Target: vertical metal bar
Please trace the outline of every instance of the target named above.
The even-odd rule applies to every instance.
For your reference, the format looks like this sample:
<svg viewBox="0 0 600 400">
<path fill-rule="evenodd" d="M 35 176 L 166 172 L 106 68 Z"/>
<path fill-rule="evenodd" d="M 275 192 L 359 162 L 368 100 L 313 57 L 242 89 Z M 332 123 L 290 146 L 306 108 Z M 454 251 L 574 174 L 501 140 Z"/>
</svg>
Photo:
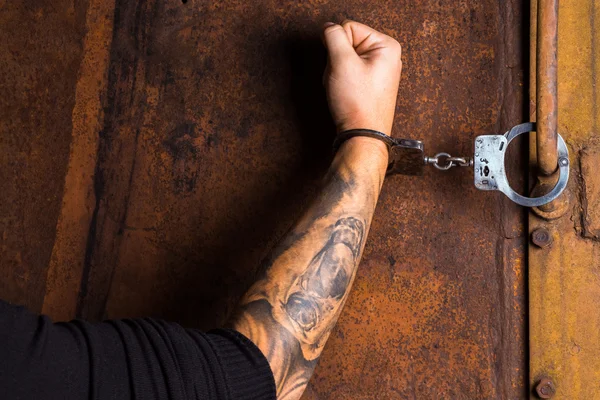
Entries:
<svg viewBox="0 0 600 400">
<path fill-rule="evenodd" d="M 538 168 L 543 175 L 550 175 L 556 171 L 557 167 L 557 116 L 558 112 L 557 89 L 557 53 L 558 31 L 558 0 L 538 0 L 537 19 L 537 56 L 536 60 L 537 68 L 536 77 L 537 81 L 536 106 L 537 136 L 536 134 Z"/>
</svg>

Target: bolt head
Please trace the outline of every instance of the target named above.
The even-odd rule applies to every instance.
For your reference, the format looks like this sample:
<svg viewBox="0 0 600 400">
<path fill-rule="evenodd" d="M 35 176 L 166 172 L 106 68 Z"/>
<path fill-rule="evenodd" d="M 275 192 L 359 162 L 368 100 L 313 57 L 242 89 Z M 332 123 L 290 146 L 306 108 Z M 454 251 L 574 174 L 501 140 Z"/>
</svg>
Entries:
<svg viewBox="0 0 600 400">
<path fill-rule="evenodd" d="M 556 389 L 553 382 L 548 378 L 542 378 L 539 382 L 536 387 L 536 392 L 538 396 L 542 399 L 549 399 L 553 397 L 556 392 Z"/>
<path fill-rule="evenodd" d="M 533 231 L 531 235 L 531 239 L 533 244 L 541 248 L 546 248 L 552 246 L 553 240 L 551 233 L 545 228 L 538 228 Z"/>
</svg>

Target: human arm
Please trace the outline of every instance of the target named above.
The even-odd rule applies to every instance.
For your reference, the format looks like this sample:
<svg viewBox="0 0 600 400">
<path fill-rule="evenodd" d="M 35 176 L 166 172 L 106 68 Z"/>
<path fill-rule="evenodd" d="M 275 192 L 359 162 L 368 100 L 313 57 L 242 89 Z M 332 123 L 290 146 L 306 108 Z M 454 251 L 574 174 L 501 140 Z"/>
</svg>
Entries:
<svg viewBox="0 0 600 400">
<path fill-rule="evenodd" d="M 386 146 L 378 140 L 364 137 L 355 137 L 345 142 L 338 150 L 318 198 L 275 250 L 261 279 L 255 283 L 242 300 L 240 307 L 232 321 L 233 328 L 245 335 L 264 353 L 274 374 L 278 399 L 299 399 L 313 372 L 326 341 L 340 314 L 355 276 L 387 167 L 388 155 Z M 391 38 L 356 22 L 347 21 L 340 25 L 327 25 L 323 38 L 329 52 L 329 62 L 324 79 L 331 111 L 339 133 L 351 129 L 371 129 L 390 134 L 392 125 L 401 67 L 399 44 Z"/>
</svg>

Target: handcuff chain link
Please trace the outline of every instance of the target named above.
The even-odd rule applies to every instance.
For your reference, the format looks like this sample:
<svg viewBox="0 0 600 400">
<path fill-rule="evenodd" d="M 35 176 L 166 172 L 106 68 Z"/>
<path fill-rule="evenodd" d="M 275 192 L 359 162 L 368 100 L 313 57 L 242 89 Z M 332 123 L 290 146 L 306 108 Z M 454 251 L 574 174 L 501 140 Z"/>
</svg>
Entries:
<svg viewBox="0 0 600 400">
<path fill-rule="evenodd" d="M 453 167 L 469 167 L 473 165 L 473 160 L 469 157 L 454 157 L 445 152 L 441 152 L 432 157 L 425 157 L 425 164 L 432 165 L 439 170 L 448 170 Z"/>
</svg>

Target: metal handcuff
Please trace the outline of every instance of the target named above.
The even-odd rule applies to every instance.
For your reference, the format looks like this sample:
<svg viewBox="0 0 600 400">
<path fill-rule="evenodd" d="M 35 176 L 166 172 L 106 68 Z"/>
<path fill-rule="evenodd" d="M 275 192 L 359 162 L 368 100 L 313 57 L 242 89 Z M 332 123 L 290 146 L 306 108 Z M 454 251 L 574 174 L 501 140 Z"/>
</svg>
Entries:
<svg viewBox="0 0 600 400">
<path fill-rule="evenodd" d="M 387 171 L 387 175 L 397 174 L 408 175 L 422 175 L 425 166 L 431 165 L 440 170 L 448 170 L 453 167 L 467 167 L 474 166 L 474 183 L 476 188 L 480 190 L 491 191 L 497 190 L 503 193 L 512 201 L 522 206 L 529 207 L 536 207 L 549 203 L 558 197 L 566 187 L 569 179 L 569 156 L 568 149 L 562 137 L 558 134 L 558 162 L 559 178 L 553 189 L 549 192 L 540 197 L 531 198 L 520 195 L 511 188 L 505 171 L 505 153 L 511 141 L 520 135 L 530 132 L 534 132 L 536 128 L 535 123 L 524 123 L 514 127 L 502 135 L 482 135 L 475 138 L 474 157 L 454 157 L 444 152 L 439 153 L 432 157 L 424 156 L 423 144 L 420 140 L 404 139 L 396 139 L 377 131 L 365 129 L 358 129 L 346 131 L 339 134 L 334 143 L 334 150 L 338 149 L 343 142 L 353 137 L 360 136 L 372 137 L 383 141 L 388 147 L 390 160 Z"/>
</svg>

